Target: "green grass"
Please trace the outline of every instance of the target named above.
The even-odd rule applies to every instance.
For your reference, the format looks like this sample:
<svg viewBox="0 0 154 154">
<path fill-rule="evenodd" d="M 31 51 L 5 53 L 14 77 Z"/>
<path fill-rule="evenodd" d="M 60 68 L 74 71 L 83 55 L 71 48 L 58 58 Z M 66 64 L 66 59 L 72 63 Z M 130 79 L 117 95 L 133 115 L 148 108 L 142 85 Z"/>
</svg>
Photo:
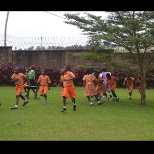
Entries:
<svg viewBox="0 0 154 154">
<path fill-rule="evenodd" d="M 60 94 L 61 87 L 51 87 L 51 90 L 48 91 L 48 104 L 43 104 L 44 100 L 42 97 L 38 100 L 34 100 L 32 91 L 30 91 L 30 97 L 29 102 L 26 106 L 22 106 L 23 101 L 20 99 L 19 105 L 17 110 L 10 110 L 15 104 L 15 87 L 0 87 L 0 95 L 1 93 L 0 101 L 2 105 L 0 107 L 0 140 L 3 141 L 71 141 L 137 141 L 150 141 L 154 140 L 154 89 L 147 90 L 147 106 L 140 106 L 140 96 L 136 89 L 133 90 L 133 100 L 128 100 L 128 93 L 126 89 L 119 88 L 115 90 L 117 94 L 120 98 L 119 102 L 113 102 L 111 99 L 100 106 L 98 106 L 96 101 L 93 102 L 95 106 L 89 106 L 87 99 L 84 95 L 83 91 L 81 87 L 76 87 L 77 95 L 76 101 L 77 103 L 77 111 L 73 111 L 73 105 L 70 98 L 67 101 L 67 109 L 64 113 L 60 112 L 63 106 L 62 101 Z M 20 124 L 15 124 L 16 122 L 20 122 Z"/>
</svg>

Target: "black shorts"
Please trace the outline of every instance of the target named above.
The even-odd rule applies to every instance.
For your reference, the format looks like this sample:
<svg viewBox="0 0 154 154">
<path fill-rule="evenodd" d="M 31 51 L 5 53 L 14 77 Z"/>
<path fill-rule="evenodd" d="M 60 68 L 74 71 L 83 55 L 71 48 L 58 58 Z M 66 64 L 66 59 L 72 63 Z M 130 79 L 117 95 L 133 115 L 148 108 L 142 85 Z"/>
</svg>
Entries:
<svg viewBox="0 0 154 154">
<path fill-rule="evenodd" d="M 37 82 L 33 79 L 29 79 L 29 82 L 31 86 L 37 86 Z"/>
<path fill-rule="evenodd" d="M 30 86 L 27 86 L 27 89 L 38 89 L 38 85 L 36 81 L 33 79 L 29 79 Z"/>
</svg>

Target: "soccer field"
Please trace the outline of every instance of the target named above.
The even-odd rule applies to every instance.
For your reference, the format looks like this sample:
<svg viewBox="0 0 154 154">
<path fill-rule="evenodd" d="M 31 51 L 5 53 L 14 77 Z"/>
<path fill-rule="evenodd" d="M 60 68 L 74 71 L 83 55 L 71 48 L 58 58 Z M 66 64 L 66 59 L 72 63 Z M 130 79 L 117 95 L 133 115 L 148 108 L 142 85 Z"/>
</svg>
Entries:
<svg viewBox="0 0 154 154">
<path fill-rule="evenodd" d="M 70 98 L 67 99 L 67 110 L 64 112 L 60 112 L 63 106 L 62 99 L 60 96 L 61 87 L 51 87 L 51 90 L 48 91 L 48 103 L 44 105 L 44 99 L 41 97 L 37 100 L 34 99 L 33 93 L 34 92 L 30 91 L 30 97 L 29 102 L 26 106 L 22 106 L 23 102 L 20 98 L 18 109 L 12 111 L 11 109 L 15 104 L 15 87 L 0 87 L 0 103 L 2 104 L 0 107 L 0 140 L 3 141 L 59 141 L 128 141 L 139 141 L 154 140 L 154 89 L 146 90 L 147 98 L 147 106 L 140 106 L 140 95 L 136 89 L 133 90 L 133 99 L 131 100 L 128 99 L 128 93 L 126 88 L 117 88 L 116 93 L 120 98 L 119 102 L 113 102 L 111 98 L 108 102 L 103 97 L 102 99 L 105 103 L 101 105 L 97 105 L 97 103 L 94 99 L 93 104 L 95 105 L 90 107 L 87 99 L 84 95 L 84 93 L 81 87 L 76 87 L 77 96 L 76 100 L 77 106 L 77 110 L 73 112 L 73 104 Z"/>
</svg>

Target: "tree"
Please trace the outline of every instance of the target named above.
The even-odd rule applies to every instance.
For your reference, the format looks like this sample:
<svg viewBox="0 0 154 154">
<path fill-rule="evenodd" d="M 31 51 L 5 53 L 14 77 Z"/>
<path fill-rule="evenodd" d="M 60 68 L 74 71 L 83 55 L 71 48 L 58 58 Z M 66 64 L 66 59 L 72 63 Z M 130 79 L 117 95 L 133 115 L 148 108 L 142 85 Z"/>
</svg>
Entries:
<svg viewBox="0 0 154 154">
<path fill-rule="evenodd" d="M 89 37 L 89 44 L 90 44 L 92 48 L 91 52 L 95 50 L 95 54 L 97 54 L 96 50 L 99 48 L 102 43 L 106 44 L 107 45 L 118 47 L 124 47 L 127 52 L 121 54 L 123 58 L 127 58 L 127 62 L 134 64 L 137 64 L 138 68 L 138 73 L 141 77 L 143 82 L 142 83 L 141 101 L 140 105 L 146 105 L 146 74 L 149 67 L 153 64 L 154 54 L 154 49 L 153 51 L 154 43 L 154 11 L 114 11 L 112 12 L 108 11 L 108 17 L 105 19 L 101 19 L 101 16 L 96 16 L 85 12 L 85 16 L 80 16 L 80 14 L 73 14 L 65 13 L 64 16 L 66 17 L 67 21 L 65 21 L 65 23 L 70 24 L 76 26 L 81 29 L 82 29 L 83 34 L 88 35 Z"/>
</svg>

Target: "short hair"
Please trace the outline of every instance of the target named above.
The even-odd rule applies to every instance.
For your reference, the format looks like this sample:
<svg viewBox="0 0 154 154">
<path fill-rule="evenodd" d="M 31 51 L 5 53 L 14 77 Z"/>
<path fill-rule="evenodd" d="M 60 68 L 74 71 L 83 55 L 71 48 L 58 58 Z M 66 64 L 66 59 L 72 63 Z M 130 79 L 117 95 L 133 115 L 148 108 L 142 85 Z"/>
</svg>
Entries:
<svg viewBox="0 0 154 154">
<path fill-rule="evenodd" d="M 109 72 L 108 74 L 107 72 L 106 77 L 109 77 L 110 79 L 111 76 Z"/>
<path fill-rule="evenodd" d="M 65 69 L 70 70 L 70 66 L 68 64 L 67 66 L 66 64 Z"/>
<path fill-rule="evenodd" d="M 106 68 L 101 69 L 105 72 L 106 70 Z"/>
<path fill-rule="evenodd" d="M 91 72 L 91 71 L 88 67 L 86 70 L 87 75 L 88 74 L 92 73 Z"/>
<path fill-rule="evenodd" d="M 128 74 L 125 76 L 129 78 L 130 76 L 130 74 Z"/>
<path fill-rule="evenodd" d="M 35 66 L 32 66 L 31 69 L 34 70 L 35 70 Z"/>
</svg>

